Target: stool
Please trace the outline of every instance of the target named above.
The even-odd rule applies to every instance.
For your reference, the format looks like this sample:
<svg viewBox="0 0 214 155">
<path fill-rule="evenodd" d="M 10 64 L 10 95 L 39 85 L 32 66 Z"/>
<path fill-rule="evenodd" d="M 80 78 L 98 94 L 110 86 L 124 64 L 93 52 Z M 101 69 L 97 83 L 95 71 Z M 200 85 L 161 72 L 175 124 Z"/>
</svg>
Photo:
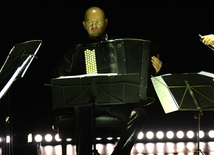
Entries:
<svg viewBox="0 0 214 155">
<path fill-rule="evenodd" d="M 106 136 L 104 137 L 111 136 L 118 136 L 121 131 L 121 127 L 122 128 L 124 124 L 116 118 L 108 114 L 103 114 L 95 118 L 95 121 L 96 135 L 101 136 Z M 71 114 L 61 114 L 63 115 L 58 115 L 56 118 L 55 125 L 57 131 L 59 135 L 62 140 L 62 155 L 66 155 L 66 147 L 67 145 L 66 138 L 70 138 L 75 137 L 75 127 L 76 129 L 75 123 L 75 119 L 73 115 Z M 92 152 L 97 152 L 96 154 L 98 154 L 98 153 L 97 150 L 92 150 Z M 96 145 L 95 141 L 94 144 L 95 145 Z M 97 137 L 92 137 L 95 138 Z M 106 130 L 103 130 L 104 129 Z"/>
</svg>

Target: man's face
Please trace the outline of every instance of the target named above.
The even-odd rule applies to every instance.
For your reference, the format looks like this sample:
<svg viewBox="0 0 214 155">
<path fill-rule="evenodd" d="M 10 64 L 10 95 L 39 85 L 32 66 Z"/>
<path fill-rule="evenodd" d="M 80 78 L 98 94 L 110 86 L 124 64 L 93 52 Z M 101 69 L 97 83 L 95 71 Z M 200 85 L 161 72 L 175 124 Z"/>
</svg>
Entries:
<svg viewBox="0 0 214 155">
<path fill-rule="evenodd" d="M 98 39 L 100 39 L 103 35 L 105 31 L 105 29 L 107 26 L 108 20 L 103 18 L 105 17 L 104 16 L 102 11 L 98 9 L 94 9 L 92 10 L 88 10 L 86 14 L 86 18 L 85 21 L 83 21 L 84 28 L 86 29 L 90 37 Z"/>
</svg>

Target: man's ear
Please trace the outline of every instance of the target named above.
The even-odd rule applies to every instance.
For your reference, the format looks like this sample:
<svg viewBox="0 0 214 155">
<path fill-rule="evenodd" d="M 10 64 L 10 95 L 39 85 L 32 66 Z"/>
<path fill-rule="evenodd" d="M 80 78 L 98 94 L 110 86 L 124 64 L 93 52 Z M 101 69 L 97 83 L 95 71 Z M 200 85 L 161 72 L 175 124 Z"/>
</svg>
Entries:
<svg viewBox="0 0 214 155">
<path fill-rule="evenodd" d="M 108 19 L 105 19 L 104 23 L 105 21 L 105 29 L 107 27 L 108 23 Z"/>
<path fill-rule="evenodd" d="M 86 26 L 87 28 L 85 21 L 83 21 L 83 25 L 85 29 L 86 30 L 87 30 Z"/>
</svg>

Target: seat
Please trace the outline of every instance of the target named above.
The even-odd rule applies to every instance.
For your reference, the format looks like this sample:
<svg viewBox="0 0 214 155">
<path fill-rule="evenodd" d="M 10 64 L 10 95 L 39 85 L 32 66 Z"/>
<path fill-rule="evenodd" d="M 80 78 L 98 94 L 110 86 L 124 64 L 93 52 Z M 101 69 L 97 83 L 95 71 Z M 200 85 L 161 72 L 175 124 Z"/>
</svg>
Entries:
<svg viewBox="0 0 214 155">
<path fill-rule="evenodd" d="M 116 118 L 108 114 L 103 114 L 95 118 L 95 123 L 96 137 L 92 137 L 94 138 L 99 137 L 109 137 L 109 136 L 113 137 L 117 137 L 121 134 L 118 133 L 120 133 L 123 126 L 123 123 Z M 69 138 L 74 138 L 75 136 L 75 120 L 74 116 L 70 113 L 63 113 L 65 114 L 58 115 L 56 116 L 55 123 L 55 129 L 56 129 L 58 133 L 60 138 L 62 139 L 61 143 L 62 147 L 62 155 L 66 155 L 66 149 L 67 143 L 66 139 Z M 92 152 L 97 152 L 93 154 L 99 155 L 100 154 L 96 151 L 98 150 L 92 150 Z M 96 141 L 94 141 L 94 145 L 96 145 Z"/>
</svg>

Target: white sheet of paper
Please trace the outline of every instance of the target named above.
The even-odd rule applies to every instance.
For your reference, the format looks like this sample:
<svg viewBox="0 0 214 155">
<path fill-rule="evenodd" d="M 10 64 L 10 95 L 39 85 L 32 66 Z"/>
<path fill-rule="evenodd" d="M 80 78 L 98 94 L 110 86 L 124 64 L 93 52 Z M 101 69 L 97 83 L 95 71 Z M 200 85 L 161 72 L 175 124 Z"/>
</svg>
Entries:
<svg viewBox="0 0 214 155">
<path fill-rule="evenodd" d="M 202 75 L 213 78 L 213 82 L 214 80 L 214 74 L 213 73 L 205 72 L 207 71 L 202 71 L 198 73 L 198 74 Z"/>
<path fill-rule="evenodd" d="M 118 74 L 116 73 L 106 73 L 102 74 L 84 74 L 80 75 L 68 76 L 61 76 L 57 78 L 54 79 L 61 79 L 72 78 L 76 78 L 89 77 L 102 76 L 114 76 Z"/>
<path fill-rule="evenodd" d="M 165 113 L 168 113 L 173 112 L 179 110 L 179 108 L 178 104 L 170 90 L 165 82 L 162 77 L 163 76 L 155 76 L 157 77 L 152 77 L 151 79 L 156 92 L 159 99 L 163 108 Z"/>
</svg>

